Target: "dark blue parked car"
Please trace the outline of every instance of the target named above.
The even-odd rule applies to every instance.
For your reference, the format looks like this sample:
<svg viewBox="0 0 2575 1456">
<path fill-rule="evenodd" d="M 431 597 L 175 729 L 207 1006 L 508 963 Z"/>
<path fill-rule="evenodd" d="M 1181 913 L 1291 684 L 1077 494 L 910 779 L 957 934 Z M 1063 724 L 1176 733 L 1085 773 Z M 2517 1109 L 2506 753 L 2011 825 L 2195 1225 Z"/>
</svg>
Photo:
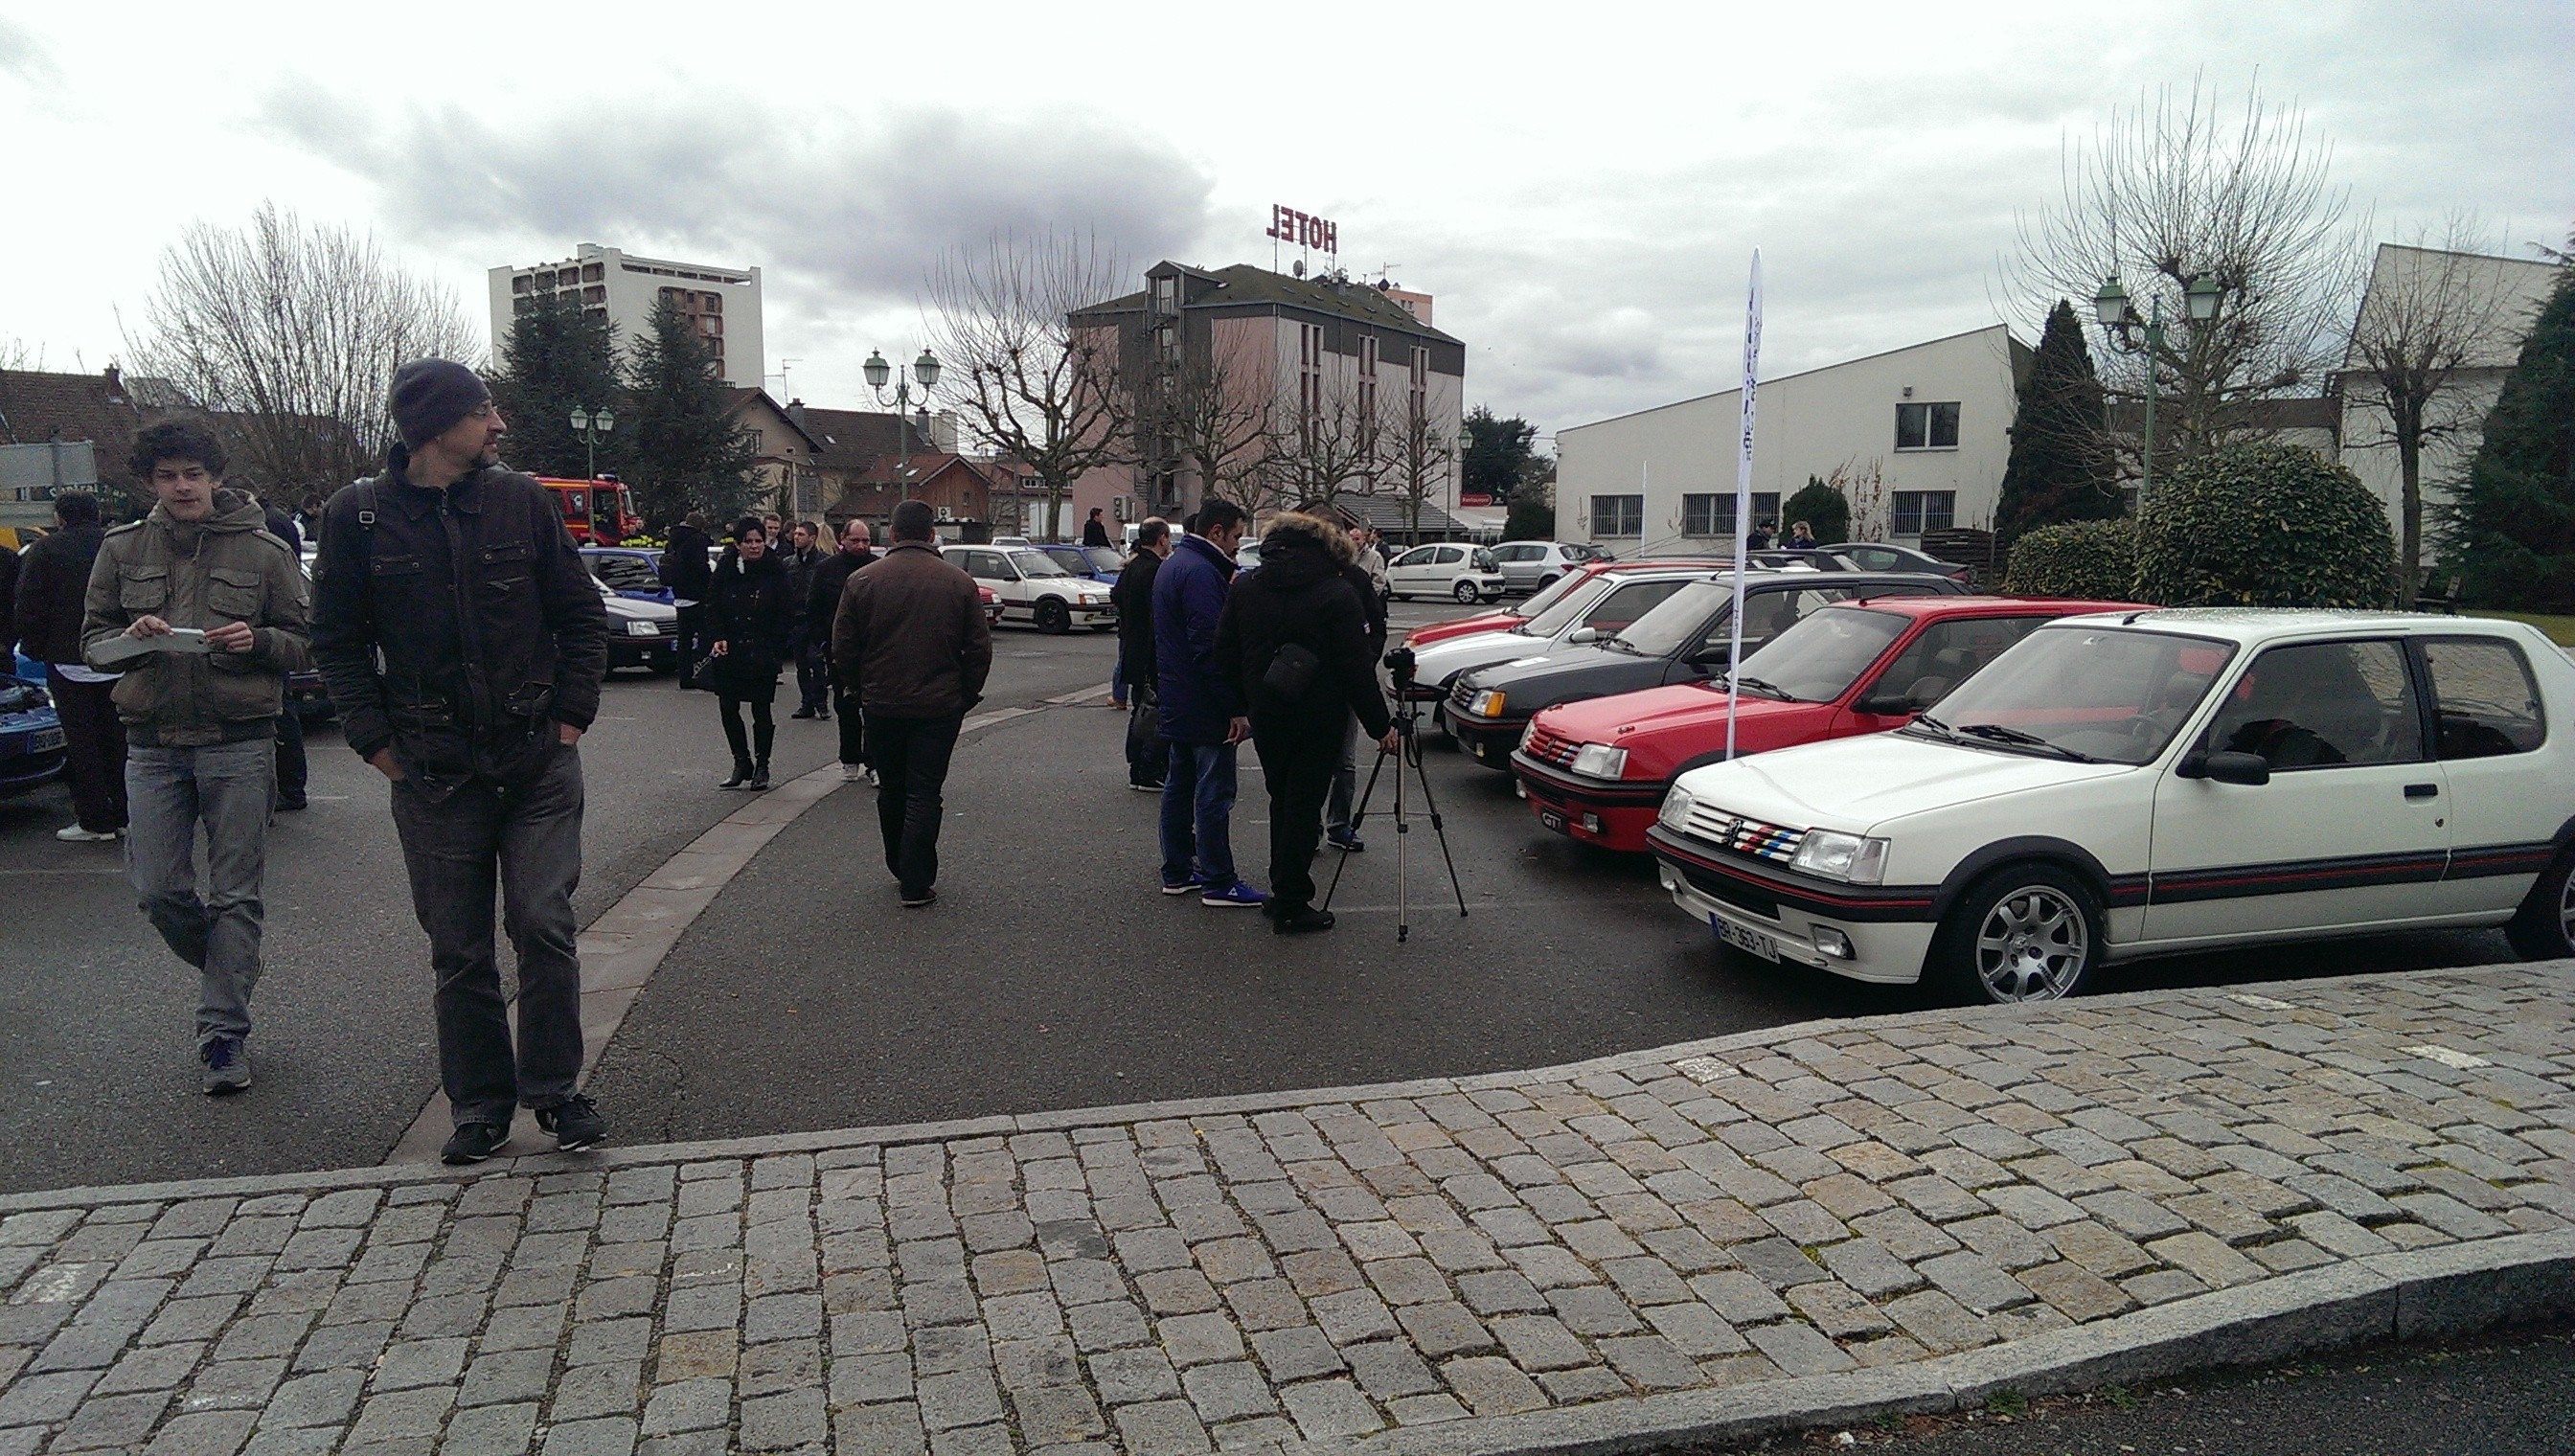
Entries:
<svg viewBox="0 0 2575 1456">
<path fill-rule="evenodd" d="M 675 605 L 674 595 L 660 580 L 658 572 L 659 549 L 646 548 L 584 546 L 579 551 L 592 575 L 620 597 Z"/>
<path fill-rule="evenodd" d="M 1125 563 L 1126 558 L 1112 548 L 1083 546 L 1067 544 L 1036 545 L 1033 549 L 1047 555 L 1073 575 L 1104 583 L 1116 584 Z"/>
<path fill-rule="evenodd" d="M 22 657 L 9 665 L 13 671 L 0 678 L 0 797 L 26 792 L 61 774 L 65 758 L 63 729 L 48 692 L 41 685 L 42 668 Z"/>
</svg>

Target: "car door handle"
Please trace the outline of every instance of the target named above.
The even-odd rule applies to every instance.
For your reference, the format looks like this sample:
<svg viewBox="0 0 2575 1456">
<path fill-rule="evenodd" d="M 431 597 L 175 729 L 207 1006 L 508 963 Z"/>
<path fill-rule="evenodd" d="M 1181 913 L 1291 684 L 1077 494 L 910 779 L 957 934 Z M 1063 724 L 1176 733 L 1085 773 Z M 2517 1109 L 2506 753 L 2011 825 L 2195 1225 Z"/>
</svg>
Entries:
<svg viewBox="0 0 2575 1456">
<path fill-rule="evenodd" d="M 2436 796 L 2438 792 L 2438 785 L 2433 783 L 2416 783 L 2405 785 L 2403 791 L 2406 799 L 2426 799 Z"/>
</svg>

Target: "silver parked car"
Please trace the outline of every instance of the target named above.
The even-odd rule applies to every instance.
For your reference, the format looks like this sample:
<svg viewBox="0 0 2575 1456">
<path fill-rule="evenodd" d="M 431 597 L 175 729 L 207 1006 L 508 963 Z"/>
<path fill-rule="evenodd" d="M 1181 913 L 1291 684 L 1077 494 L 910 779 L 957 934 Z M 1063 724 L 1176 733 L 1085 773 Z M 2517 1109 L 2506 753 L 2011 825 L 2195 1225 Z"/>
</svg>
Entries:
<svg viewBox="0 0 2575 1456">
<path fill-rule="evenodd" d="M 1521 541 L 1504 543 L 1491 549 L 1492 557 L 1503 575 L 1508 593 L 1531 593 L 1542 589 L 1561 577 L 1589 562 L 1608 559 L 1608 555 L 1587 544 Z"/>
<path fill-rule="evenodd" d="M 1508 630 L 1463 635 L 1430 644 L 1416 651 L 1416 681 L 1410 697 L 1428 703 L 1444 697 L 1460 674 L 1537 655 L 1566 644 L 1594 642 L 1622 631 L 1690 582 L 1716 579 L 1704 565 L 1596 574 L 1571 588 L 1548 608 Z"/>
</svg>

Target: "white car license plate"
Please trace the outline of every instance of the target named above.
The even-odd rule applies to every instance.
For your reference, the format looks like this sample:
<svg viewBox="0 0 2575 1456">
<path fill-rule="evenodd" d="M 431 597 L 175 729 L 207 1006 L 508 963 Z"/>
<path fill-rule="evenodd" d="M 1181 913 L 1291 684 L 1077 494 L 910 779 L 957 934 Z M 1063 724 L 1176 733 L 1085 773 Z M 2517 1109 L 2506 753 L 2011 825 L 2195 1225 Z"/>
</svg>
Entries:
<svg viewBox="0 0 2575 1456">
<path fill-rule="evenodd" d="M 31 737 L 28 752 L 43 752 L 61 748 L 65 741 L 64 729 L 58 728 L 37 730 Z"/>
<path fill-rule="evenodd" d="M 1777 944 L 1773 937 L 1761 932 L 1737 925 L 1715 914 L 1709 914 L 1709 921 L 1714 932 L 1721 942 L 1773 962 L 1781 959 Z"/>
</svg>

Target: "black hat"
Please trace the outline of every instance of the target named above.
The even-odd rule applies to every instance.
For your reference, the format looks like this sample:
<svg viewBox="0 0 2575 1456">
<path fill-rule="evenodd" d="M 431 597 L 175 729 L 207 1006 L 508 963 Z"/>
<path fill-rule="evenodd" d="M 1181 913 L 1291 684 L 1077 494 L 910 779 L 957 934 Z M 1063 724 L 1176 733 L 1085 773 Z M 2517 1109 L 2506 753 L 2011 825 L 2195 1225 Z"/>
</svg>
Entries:
<svg viewBox="0 0 2575 1456">
<path fill-rule="evenodd" d="M 491 398 L 488 389 L 475 371 L 451 361 L 429 358 L 411 362 L 399 368 L 392 387 L 391 412 L 400 438 L 407 448 L 415 449 L 447 431 Z"/>
</svg>

